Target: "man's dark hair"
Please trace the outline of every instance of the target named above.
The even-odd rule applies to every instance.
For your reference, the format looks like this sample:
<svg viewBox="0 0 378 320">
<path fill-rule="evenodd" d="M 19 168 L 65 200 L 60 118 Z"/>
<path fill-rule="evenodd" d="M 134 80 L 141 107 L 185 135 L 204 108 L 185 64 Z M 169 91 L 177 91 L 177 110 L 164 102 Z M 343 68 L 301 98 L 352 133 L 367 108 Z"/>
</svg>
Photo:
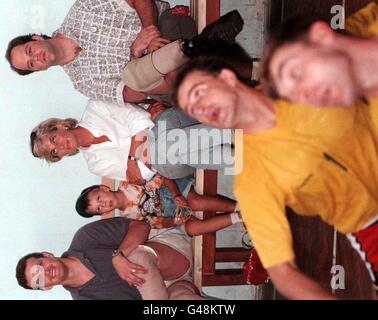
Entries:
<svg viewBox="0 0 378 320">
<path fill-rule="evenodd" d="M 284 45 L 300 40 L 307 43 L 309 39 L 308 32 L 314 23 L 320 21 L 330 24 L 332 18 L 331 14 L 312 13 L 303 14 L 291 17 L 284 21 L 283 24 L 277 26 L 271 29 L 269 34 L 267 43 L 265 47 L 262 59 L 260 63 L 260 80 L 266 94 L 267 94 L 273 98 L 278 98 L 278 94 L 276 90 L 275 85 L 271 76 L 269 67 L 273 56 L 278 49 Z M 339 29 L 335 32 L 344 33 L 345 31 Z"/>
<path fill-rule="evenodd" d="M 215 77 L 218 76 L 222 69 L 229 69 L 234 72 L 238 79 L 242 82 L 248 85 L 252 84 L 246 79 L 242 78 L 238 72 L 233 64 L 225 60 L 225 59 L 214 56 L 208 56 L 206 57 L 200 57 L 192 60 L 182 67 L 174 82 L 174 92 L 172 96 L 172 99 L 175 105 L 178 105 L 178 90 L 180 86 L 189 74 L 195 71 L 201 71 L 206 73 Z"/>
<path fill-rule="evenodd" d="M 29 35 L 25 35 L 19 36 L 11 40 L 8 44 L 8 45 L 5 56 L 6 60 L 9 62 L 11 69 L 20 75 L 27 75 L 32 73 L 35 71 L 26 70 L 22 70 L 14 67 L 11 62 L 11 52 L 13 48 L 19 45 L 22 45 L 28 42 L 33 41 L 32 37 L 35 36 L 40 36 L 44 38 L 45 39 L 50 39 L 52 38 L 48 36 L 43 34 L 38 35 L 36 34 L 27 34 Z"/>
<path fill-rule="evenodd" d="M 36 252 L 35 253 L 31 253 L 27 255 L 26 255 L 20 259 L 16 267 L 16 278 L 20 286 L 26 289 L 34 289 L 27 285 L 27 282 L 25 272 L 27 261 L 30 258 L 40 258 L 44 257 L 42 253 Z"/>
<path fill-rule="evenodd" d="M 76 202 L 75 208 L 79 215 L 86 218 L 90 218 L 93 217 L 94 213 L 87 213 L 89 202 L 88 196 L 91 191 L 101 188 L 100 187 L 100 185 L 93 185 L 83 190 L 78 198 Z"/>
</svg>

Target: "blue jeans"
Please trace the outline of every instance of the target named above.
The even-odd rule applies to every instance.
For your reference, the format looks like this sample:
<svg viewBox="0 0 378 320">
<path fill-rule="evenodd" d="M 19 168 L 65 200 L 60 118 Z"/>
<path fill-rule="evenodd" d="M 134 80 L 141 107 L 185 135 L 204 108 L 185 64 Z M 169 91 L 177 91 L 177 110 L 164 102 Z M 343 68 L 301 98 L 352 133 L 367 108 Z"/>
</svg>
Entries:
<svg viewBox="0 0 378 320">
<path fill-rule="evenodd" d="M 162 186 L 159 190 L 160 199 L 162 207 L 162 211 L 164 216 L 175 216 L 177 208 L 177 206 L 173 199 L 171 191 L 165 186 Z M 187 198 L 189 192 L 192 186 L 194 181 L 194 177 L 193 176 L 189 176 L 187 177 L 175 180 L 175 181 L 182 196 L 186 197 Z"/>
<path fill-rule="evenodd" d="M 164 177 L 172 179 L 182 178 L 187 176 L 193 174 L 196 168 L 213 170 L 217 170 L 233 166 L 232 149 L 231 143 L 232 139 L 232 129 L 218 129 L 202 124 L 186 115 L 184 112 L 177 108 L 169 108 L 160 115 L 155 121 L 155 126 L 149 131 L 149 139 L 151 154 L 152 167 Z"/>
</svg>

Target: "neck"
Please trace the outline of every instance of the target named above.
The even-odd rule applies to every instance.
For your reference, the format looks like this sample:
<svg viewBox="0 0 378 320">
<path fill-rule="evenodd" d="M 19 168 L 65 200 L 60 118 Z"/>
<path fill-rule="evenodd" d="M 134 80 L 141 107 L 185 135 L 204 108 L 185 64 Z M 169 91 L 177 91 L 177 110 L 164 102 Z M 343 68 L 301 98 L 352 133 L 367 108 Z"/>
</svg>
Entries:
<svg viewBox="0 0 378 320">
<path fill-rule="evenodd" d="M 127 198 L 124 193 L 120 190 L 116 191 L 115 193 L 117 201 L 117 208 L 122 211 L 125 210 L 128 202 Z"/>
<path fill-rule="evenodd" d="M 378 96 L 378 61 L 376 53 L 378 52 L 378 38 L 353 38 L 342 36 L 338 40 L 338 47 L 342 50 L 347 50 L 347 53 L 351 60 L 355 80 L 358 85 L 358 90 L 361 96 L 368 96 L 373 95 Z"/>
<path fill-rule="evenodd" d="M 276 121 L 274 106 L 274 101 L 270 98 L 266 96 L 260 91 L 243 84 L 239 84 L 239 102 L 237 124 L 236 128 L 243 129 L 245 133 L 252 134 L 269 129 L 275 126 Z"/>
<path fill-rule="evenodd" d="M 82 264 L 80 260 L 74 257 L 70 256 L 71 257 L 63 258 L 61 260 L 62 262 L 66 267 L 68 271 L 67 277 L 63 280 L 61 284 L 70 287 L 78 287 L 82 286 L 94 276 L 94 274 Z"/>
<path fill-rule="evenodd" d="M 56 58 L 55 65 L 59 65 L 61 66 L 69 63 L 75 59 L 78 53 L 80 48 L 78 44 L 72 39 L 65 37 L 64 35 L 58 34 L 58 35 L 54 37 L 50 40 L 52 45 L 55 49 L 55 56 Z"/>
<path fill-rule="evenodd" d="M 93 134 L 86 129 L 82 127 L 79 126 L 79 127 L 72 129 L 72 132 L 75 136 L 77 140 L 80 147 L 88 147 L 94 143 L 96 138 L 95 137 Z"/>
</svg>

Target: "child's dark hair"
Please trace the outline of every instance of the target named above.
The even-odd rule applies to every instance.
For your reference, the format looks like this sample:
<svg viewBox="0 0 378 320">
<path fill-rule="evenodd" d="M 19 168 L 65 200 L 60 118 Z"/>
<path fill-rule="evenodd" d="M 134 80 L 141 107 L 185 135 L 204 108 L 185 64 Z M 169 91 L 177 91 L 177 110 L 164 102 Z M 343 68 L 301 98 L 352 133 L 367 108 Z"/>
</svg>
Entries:
<svg viewBox="0 0 378 320">
<path fill-rule="evenodd" d="M 98 213 L 88 213 L 89 200 L 88 197 L 89 193 L 92 191 L 100 188 L 100 185 L 93 185 L 83 190 L 78 198 L 76 202 L 75 208 L 78 214 L 83 217 L 87 218 L 91 218 Z"/>
</svg>

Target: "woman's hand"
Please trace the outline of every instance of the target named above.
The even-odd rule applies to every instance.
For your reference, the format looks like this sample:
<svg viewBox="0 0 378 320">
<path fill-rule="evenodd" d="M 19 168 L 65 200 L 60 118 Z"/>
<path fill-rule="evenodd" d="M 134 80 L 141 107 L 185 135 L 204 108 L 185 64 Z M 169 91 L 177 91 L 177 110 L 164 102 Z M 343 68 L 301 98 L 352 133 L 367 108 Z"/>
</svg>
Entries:
<svg viewBox="0 0 378 320">
<path fill-rule="evenodd" d="M 147 110 L 150 114 L 151 116 L 151 120 L 153 121 L 163 112 L 168 108 L 165 105 L 160 102 L 156 102 L 152 104 L 151 104 Z"/>
<path fill-rule="evenodd" d="M 131 52 L 134 57 L 138 58 L 142 56 L 143 55 L 143 51 L 147 49 L 153 39 L 158 38 L 160 37 L 160 33 L 155 25 L 151 25 L 147 27 L 141 30 L 141 31 L 136 38 L 133 43 L 131 47 Z"/>
<path fill-rule="evenodd" d="M 128 160 L 127 163 L 127 167 L 126 176 L 127 180 L 129 183 L 134 184 L 143 185 L 145 182 L 141 174 L 137 161 L 133 160 Z"/>
<path fill-rule="evenodd" d="M 145 282 L 145 280 L 137 276 L 137 274 L 145 274 L 146 270 L 143 266 L 130 262 L 127 258 L 122 255 L 119 255 L 112 258 L 112 263 L 118 275 L 124 280 L 131 286 L 137 287 L 141 285 Z"/>
</svg>

